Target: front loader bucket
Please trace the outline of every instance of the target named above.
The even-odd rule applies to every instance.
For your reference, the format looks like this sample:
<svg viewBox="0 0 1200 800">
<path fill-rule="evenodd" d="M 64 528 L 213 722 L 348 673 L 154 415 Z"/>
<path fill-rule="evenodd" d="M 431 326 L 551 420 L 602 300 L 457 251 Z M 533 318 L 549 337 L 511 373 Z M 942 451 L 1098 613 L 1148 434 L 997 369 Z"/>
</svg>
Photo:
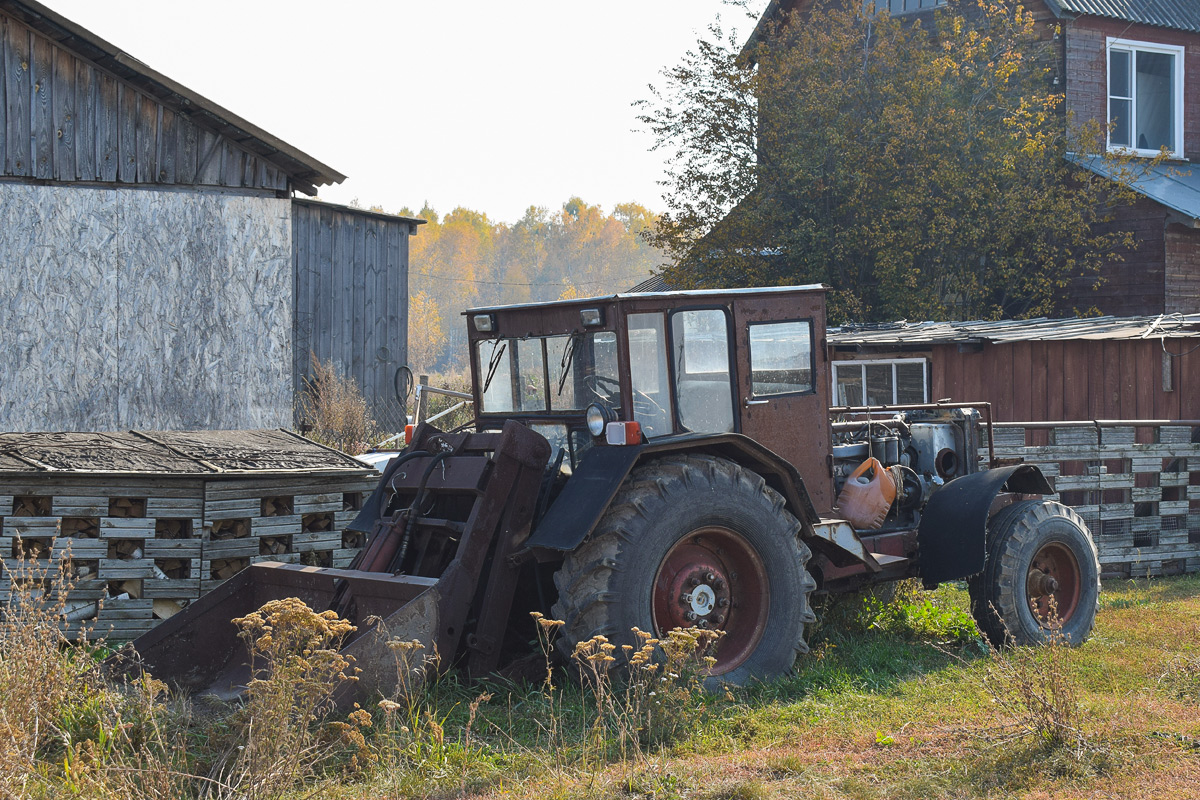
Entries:
<svg viewBox="0 0 1200 800">
<path fill-rule="evenodd" d="M 427 425 L 420 426 L 409 449 L 385 474 L 369 504 L 374 523 L 360 560 L 368 569 L 333 569 L 267 562 L 254 564 L 132 643 L 139 664 L 152 675 L 190 692 L 230 698 L 241 694 L 251 676 L 246 649 L 232 620 L 252 613 L 269 601 L 296 597 L 318 612 L 332 608 L 357 627 L 341 651 L 354 657 L 360 673 L 355 688 L 337 699 L 344 705 L 352 699 L 392 694 L 401 678 L 408 682 L 416 676 L 399 676 L 396 654 L 387 645 L 389 640 L 419 641 L 424 648 L 415 660 L 437 662 L 443 670 L 462 660 L 475 675 L 495 670 L 519 568 L 517 554 L 528 537 L 550 448 L 547 441 L 521 424 L 509 421 L 501 432 L 446 435 Z"/>
<path fill-rule="evenodd" d="M 362 672 L 356 694 L 391 693 L 397 681 L 396 667 L 383 638 L 419 639 L 429 654 L 435 652 L 439 605 L 435 579 L 265 562 L 250 566 L 186 609 L 137 639 L 133 644 L 141 665 L 153 676 L 170 681 L 190 693 L 211 694 L 228 700 L 241 694 L 250 678 L 247 651 L 232 620 L 248 615 L 269 601 L 295 597 L 317 610 L 329 608 L 338 592 L 339 581 L 345 581 L 356 603 L 355 623 L 359 628 L 344 645 L 342 653 L 353 656 Z M 367 621 L 376 617 L 383 621 L 377 625 Z"/>
</svg>

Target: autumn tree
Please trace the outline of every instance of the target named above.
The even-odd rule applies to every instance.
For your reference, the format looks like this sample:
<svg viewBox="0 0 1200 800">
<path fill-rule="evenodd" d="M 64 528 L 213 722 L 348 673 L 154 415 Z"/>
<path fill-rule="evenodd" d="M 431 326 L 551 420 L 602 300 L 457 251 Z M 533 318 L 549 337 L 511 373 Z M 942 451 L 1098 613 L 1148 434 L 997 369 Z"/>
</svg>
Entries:
<svg viewBox="0 0 1200 800">
<path fill-rule="evenodd" d="M 431 370 L 443 353 L 447 337 L 438 304 L 430 295 L 423 291 L 418 291 L 409 299 L 408 364 L 414 372 L 427 372 Z"/>
<path fill-rule="evenodd" d="M 931 30 L 900 22 L 858 0 L 818 0 L 807 16 L 786 15 L 743 53 L 742 42 L 715 25 L 644 103 L 641 118 L 671 158 L 667 183 L 669 212 L 660 217 L 650 239 L 676 260 L 663 274 L 670 284 L 684 288 L 823 282 L 831 285 L 830 310 L 832 320 L 869 320 L 1021 317 L 1049 313 L 1073 276 L 1095 276 L 1106 257 L 1131 238 L 1096 227 L 1111 206 L 1130 197 L 1126 189 L 1070 165 L 1066 154 L 1098 153 L 1105 133 L 1098 125 L 1076 126 L 1064 112 L 1062 93 L 1051 79 L 1049 50 L 1029 11 L 1006 0 L 951 0 Z"/>
</svg>

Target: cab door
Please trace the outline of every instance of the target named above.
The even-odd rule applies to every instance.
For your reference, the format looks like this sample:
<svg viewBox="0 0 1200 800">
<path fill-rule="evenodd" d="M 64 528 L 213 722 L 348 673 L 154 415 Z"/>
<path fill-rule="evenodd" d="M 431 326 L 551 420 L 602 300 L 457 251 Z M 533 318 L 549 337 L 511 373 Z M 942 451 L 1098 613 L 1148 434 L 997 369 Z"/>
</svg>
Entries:
<svg viewBox="0 0 1200 800">
<path fill-rule="evenodd" d="M 785 458 L 798 469 L 818 514 L 828 515 L 834 502 L 831 469 L 831 429 L 828 414 L 829 380 L 825 338 L 824 297 L 820 292 L 799 294 L 769 294 L 738 297 L 733 304 L 736 345 L 736 385 L 741 432 Z"/>
</svg>

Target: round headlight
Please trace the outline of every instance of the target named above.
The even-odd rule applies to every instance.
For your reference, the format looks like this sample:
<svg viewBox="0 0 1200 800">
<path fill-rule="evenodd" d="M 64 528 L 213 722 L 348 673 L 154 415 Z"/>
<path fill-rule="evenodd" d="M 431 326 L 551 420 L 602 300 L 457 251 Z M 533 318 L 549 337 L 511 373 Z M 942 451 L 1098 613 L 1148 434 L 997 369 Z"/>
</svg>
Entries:
<svg viewBox="0 0 1200 800">
<path fill-rule="evenodd" d="M 585 414 L 586 424 L 590 434 L 594 437 L 598 437 L 604 434 L 606 425 L 608 421 L 608 414 L 602 406 L 593 403 L 587 407 Z"/>
</svg>

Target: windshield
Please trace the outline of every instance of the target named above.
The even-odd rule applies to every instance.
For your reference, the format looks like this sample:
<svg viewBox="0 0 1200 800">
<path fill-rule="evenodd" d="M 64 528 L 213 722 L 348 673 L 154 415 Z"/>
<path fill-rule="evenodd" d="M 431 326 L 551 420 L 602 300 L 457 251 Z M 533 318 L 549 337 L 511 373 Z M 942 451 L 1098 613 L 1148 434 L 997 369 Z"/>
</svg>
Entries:
<svg viewBox="0 0 1200 800">
<path fill-rule="evenodd" d="M 613 332 L 601 332 L 521 339 L 498 339 L 482 340 L 477 343 L 476 366 L 482 380 L 482 413 L 527 413 L 581 411 L 594 401 L 615 408 L 619 397 L 616 336 Z"/>
</svg>

